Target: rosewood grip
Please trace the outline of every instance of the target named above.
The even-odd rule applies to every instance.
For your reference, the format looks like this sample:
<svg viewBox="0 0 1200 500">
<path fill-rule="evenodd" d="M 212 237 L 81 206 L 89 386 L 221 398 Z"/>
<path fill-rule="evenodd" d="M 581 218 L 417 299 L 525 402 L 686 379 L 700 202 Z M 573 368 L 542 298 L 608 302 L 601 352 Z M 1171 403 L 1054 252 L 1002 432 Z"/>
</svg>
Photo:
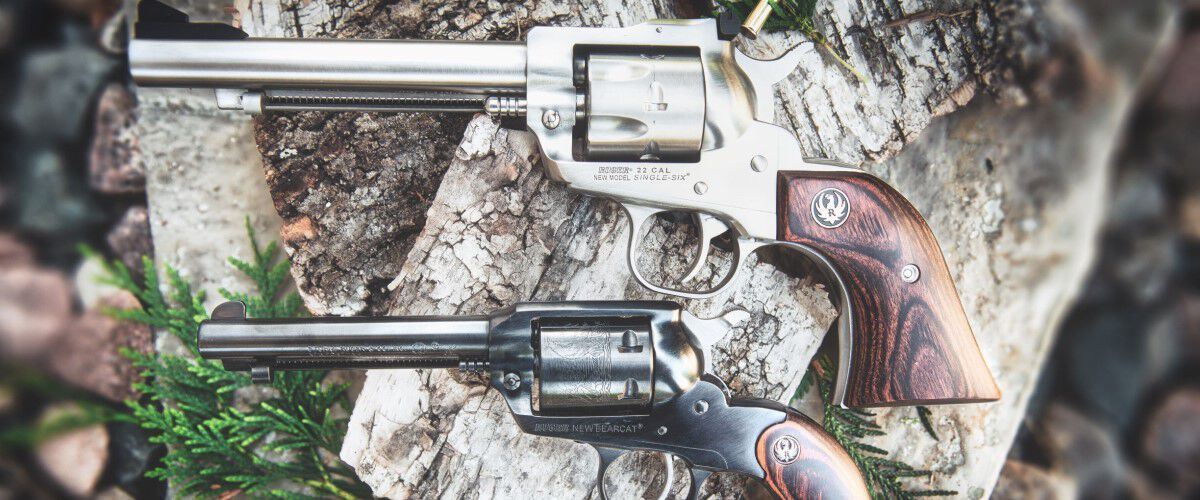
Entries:
<svg viewBox="0 0 1200 500">
<path fill-rule="evenodd" d="M 789 409 L 787 419 L 766 429 L 756 442 L 756 456 L 765 473 L 765 482 L 779 499 L 868 499 L 868 492 L 866 484 L 853 460 L 841 446 L 815 422 L 793 410 Z"/>
<path fill-rule="evenodd" d="M 852 343 L 844 405 L 862 407 L 994 401 L 1000 393 L 980 352 L 938 244 L 920 213 L 900 194 L 878 178 L 866 173 L 805 172 L 780 172 L 779 183 L 779 240 L 802 245 L 825 257 L 838 273 L 851 304 L 842 304 L 842 313 L 851 315 Z"/>
</svg>

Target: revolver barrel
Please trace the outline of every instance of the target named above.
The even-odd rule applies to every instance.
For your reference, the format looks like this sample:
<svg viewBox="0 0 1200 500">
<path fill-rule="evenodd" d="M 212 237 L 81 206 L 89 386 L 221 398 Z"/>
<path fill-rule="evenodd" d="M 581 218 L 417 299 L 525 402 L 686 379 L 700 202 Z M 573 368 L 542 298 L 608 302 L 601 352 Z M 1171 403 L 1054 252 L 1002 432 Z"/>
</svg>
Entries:
<svg viewBox="0 0 1200 500">
<path fill-rule="evenodd" d="M 269 380 L 273 370 L 364 368 L 437 368 L 460 367 L 479 368 L 487 365 L 489 320 L 482 316 L 444 317 L 395 317 L 382 319 L 326 317 L 298 320 L 245 319 L 244 305 L 227 302 L 214 311 L 212 319 L 203 323 L 198 332 L 198 347 L 202 358 L 221 360 L 228 370 L 250 371 L 253 378 L 260 381 Z"/>
<path fill-rule="evenodd" d="M 526 90 L 526 49 L 523 44 L 506 42 L 371 40 L 256 39 L 236 40 L 170 40 L 134 39 L 129 50 L 130 71 L 135 81 L 143 86 L 205 88 L 218 89 L 218 100 L 222 108 L 240 108 L 249 111 L 343 110 L 362 111 L 485 111 L 491 96 L 493 107 L 513 107 Z"/>
</svg>

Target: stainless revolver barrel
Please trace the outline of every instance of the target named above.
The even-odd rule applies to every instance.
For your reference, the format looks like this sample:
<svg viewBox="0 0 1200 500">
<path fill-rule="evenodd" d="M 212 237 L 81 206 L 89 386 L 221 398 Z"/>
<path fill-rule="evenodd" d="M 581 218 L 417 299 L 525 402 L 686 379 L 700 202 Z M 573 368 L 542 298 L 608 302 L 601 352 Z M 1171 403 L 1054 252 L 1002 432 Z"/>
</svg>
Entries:
<svg viewBox="0 0 1200 500">
<path fill-rule="evenodd" d="M 489 319 L 482 316 L 448 317 L 396 317 L 384 319 L 325 317 L 300 321 L 246 320 L 242 304 L 226 303 L 214 311 L 212 319 L 203 323 L 198 333 L 198 347 L 203 357 L 221 360 L 228 370 L 249 371 L 256 380 L 269 380 L 272 370 L 365 368 L 440 368 L 457 367 L 476 368 L 485 366 L 488 354 Z"/>
<path fill-rule="evenodd" d="M 485 111 L 487 107 L 514 109 L 526 89 L 526 49 L 523 44 L 507 42 L 380 40 L 252 39 L 240 40 L 170 40 L 134 39 L 129 50 L 130 71 L 136 83 L 143 86 L 206 88 L 218 89 L 218 103 L 224 108 L 239 108 L 249 111 L 343 110 L 366 111 Z"/>
</svg>

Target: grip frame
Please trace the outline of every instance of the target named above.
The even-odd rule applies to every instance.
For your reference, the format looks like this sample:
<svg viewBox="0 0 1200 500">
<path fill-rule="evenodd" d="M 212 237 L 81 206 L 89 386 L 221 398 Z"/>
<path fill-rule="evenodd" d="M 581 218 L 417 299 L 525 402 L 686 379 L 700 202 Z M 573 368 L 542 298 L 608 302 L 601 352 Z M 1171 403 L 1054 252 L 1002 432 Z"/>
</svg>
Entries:
<svg viewBox="0 0 1200 500">
<path fill-rule="evenodd" d="M 847 376 L 843 405 L 851 407 L 871 407 L 922 404 L 947 404 L 994 401 L 1001 395 L 976 341 L 939 246 L 923 217 L 903 196 L 880 179 L 865 172 L 832 172 L 786 171 L 778 175 L 778 240 L 806 248 L 828 267 L 844 286 L 841 313 L 852 336 L 848 366 L 838 367 Z"/>
</svg>

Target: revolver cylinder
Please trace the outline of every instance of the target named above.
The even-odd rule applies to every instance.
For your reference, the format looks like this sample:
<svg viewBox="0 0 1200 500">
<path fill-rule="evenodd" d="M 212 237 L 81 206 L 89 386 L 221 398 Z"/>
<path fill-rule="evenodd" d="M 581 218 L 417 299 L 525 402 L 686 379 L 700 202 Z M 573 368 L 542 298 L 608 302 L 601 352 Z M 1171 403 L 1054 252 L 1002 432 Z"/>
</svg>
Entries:
<svg viewBox="0 0 1200 500">
<path fill-rule="evenodd" d="M 585 156 L 591 160 L 651 160 L 692 161 L 699 155 L 704 132 L 705 88 L 703 67 L 697 54 L 636 53 L 593 53 L 588 55 L 586 73 L 586 131 Z"/>
<path fill-rule="evenodd" d="M 645 319 L 612 317 L 587 319 L 549 318 L 539 320 L 535 340 L 538 363 L 535 394 L 542 413 L 644 413 L 649 411 L 652 399 L 654 358 L 649 325 Z"/>
</svg>

